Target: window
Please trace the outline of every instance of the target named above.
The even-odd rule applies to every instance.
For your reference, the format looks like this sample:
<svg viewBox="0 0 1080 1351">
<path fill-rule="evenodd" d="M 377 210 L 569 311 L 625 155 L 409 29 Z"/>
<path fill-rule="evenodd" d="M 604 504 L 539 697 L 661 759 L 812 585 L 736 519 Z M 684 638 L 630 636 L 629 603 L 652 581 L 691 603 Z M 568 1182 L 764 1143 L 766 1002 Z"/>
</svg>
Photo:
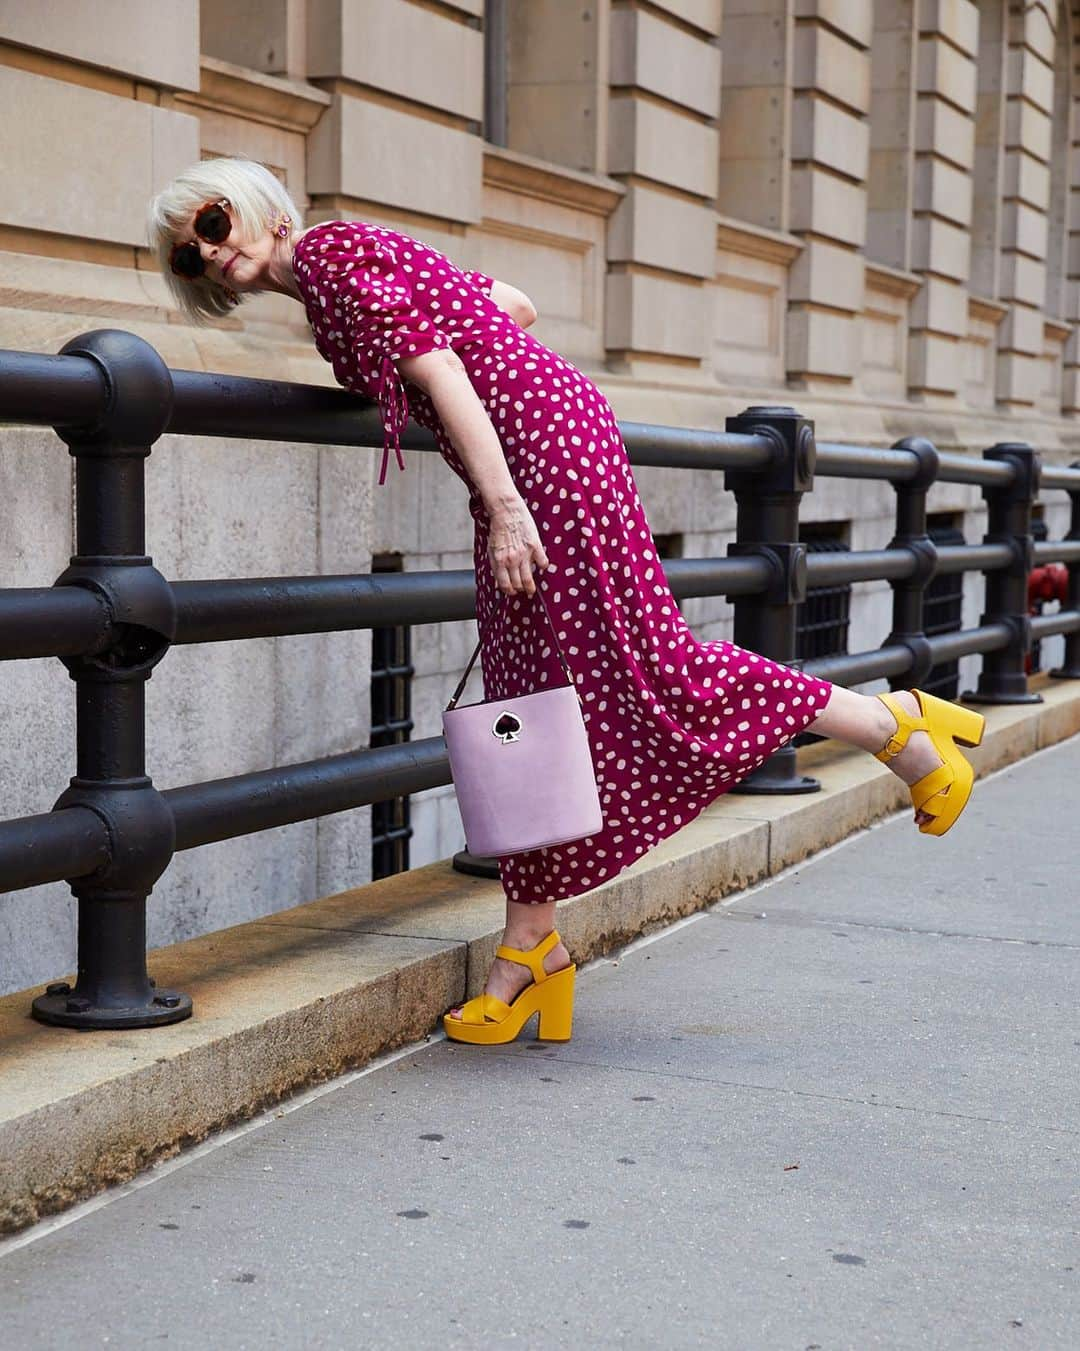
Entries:
<svg viewBox="0 0 1080 1351">
<path fill-rule="evenodd" d="M 542 4 L 525 0 L 484 0 L 484 138 L 488 143 L 559 165 L 595 172 L 600 168 L 604 153 L 601 110 L 608 94 L 599 74 L 606 56 L 608 29 L 604 6 L 593 4 L 575 5 L 565 2 Z"/>
<path fill-rule="evenodd" d="M 411 717 L 411 681 L 414 671 L 411 661 L 411 628 L 405 624 L 372 629 L 370 747 L 374 748 L 403 743 L 409 740 L 413 724 Z M 409 869 L 409 840 L 412 834 L 409 796 L 405 795 L 372 804 L 371 835 L 372 859 L 371 880 L 398 874 Z M 372 572 L 402 572 L 401 554 L 384 554 L 373 557 Z"/>
<path fill-rule="evenodd" d="M 1068 281 L 1070 270 L 1068 248 L 1077 223 L 1073 218 L 1072 205 L 1073 180 L 1070 167 L 1070 111 L 1073 106 L 1072 64 L 1069 57 L 1073 49 L 1072 24 L 1068 6 L 1061 6 L 1058 17 L 1053 86 L 1049 219 L 1048 223 L 1046 313 L 1068 319 Z"/>
<path fill-rule="evenodd" d="M 1003 192 L 1008 41 L 1007 36 L 1008 17 L 1002 0 L 980 0 L 977 72 L 977 113 L 975 123 L 975 145 L 971 242 L 970 288 L 973 294 L 989 299 L 997 297 L 999 291 L 1001 228 L 1001 204 Z"/>
<path fill-rule="evenodd" d="M 485 0 L 484 17 L 484 140 L 498 146 L 508 146 L 508 121 L 507 98 L 508 74 L 508 41 L 507 0 Z"/>
</svg>

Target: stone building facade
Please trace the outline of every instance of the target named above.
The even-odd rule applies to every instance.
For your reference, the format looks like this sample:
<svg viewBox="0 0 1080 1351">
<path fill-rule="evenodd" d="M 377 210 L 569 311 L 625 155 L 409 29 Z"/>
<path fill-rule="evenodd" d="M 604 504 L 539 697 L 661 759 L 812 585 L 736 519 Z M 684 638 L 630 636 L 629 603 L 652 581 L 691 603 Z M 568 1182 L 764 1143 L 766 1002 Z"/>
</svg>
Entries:
<svg viewBox="0 0 1080 1351">
<path fill-rule="evenodd" d="M 346 216 L 398 227 L 528 292 L 540 313 L 534 332 L 588 372 L 624 419 L 713 428 L 749 403 L 791 402 L 816 419 L 819 439 L 877 445 L 923 433 L 943 448 L 975 452 L 998 440 L 1029 440 L 1054 459 L 1075 457 L 1080 406 L 1080 214 L 1074 85 L 1080 4 L 1056 0 L 235 0 L 230 5 L 173 1 L 0 0 L 0 347 L 51 352 L 76 333 L 109 325 L 140 333 L 175 367 L 330 383 L 296 304 L 266 296 L 211 330 L 180 322 L 145 246 L 143 215 L 150 194 L 200 155 L 239 154 L 262 160 L 284 179 L 311 221 Z M 462 488 L 434 454 L 407 453 L 408 472 L 373 487 L 376 452 L 165 437 L 148 462 L 148 549 L 168 578 L 360 572 L 397 562 L 408 571 L 472 567 L 471 524 Z M 365 746 L 370 724 L 370 632 L 174 648 L 148 684 L 148 769 L 161 788 Z M 372 874 L 369 808 L 179 855 L 151 896 L 152 942 L 163 943 L 363 882 Z M 0 494 L 6 506 L 0 585 L 48 586 L 73 552 L 72 462 L 51 433 L 9 427 L 0 437 Z M 73 687 L 57 660 L 12 663 L 5 672 L 0 770 L 5 817 L 47 811 L 73 771 Z M 637 477 L 650 522 L 670 555 L 721 556 L 733 534 L 733 505 L 717 473 L 640 469 Z M 0 897 L 0 990 L 69 970 L 75 920 L 66 886 Z M 858 549 L 884 546 L 891 534 L 893 499 L 888 485 L 821 481 L 803 508 L 809 529 Z M 430 737 L 475 639 L 472 623 L 412 628 L 411 735 Z M 450 856 L 464 841 L 450 788 L 412 798 L 410 864 Z M 889 630 L 888 586 L 866 582 L 851 596 L 850 650 L 875 647 Z M 976 491 L 942 485 L 930 500 L 937 519 L 980 539 L 984 518 Z M 683 613 L 702 639 L 731 634 L 726 601 L 689 599 Z M 982 582 L 968 579 L 963 623 L 978 622 Z M 1063 533 L 1064 505 L 1046 504 L 1051 535 Z"/>
</svg>

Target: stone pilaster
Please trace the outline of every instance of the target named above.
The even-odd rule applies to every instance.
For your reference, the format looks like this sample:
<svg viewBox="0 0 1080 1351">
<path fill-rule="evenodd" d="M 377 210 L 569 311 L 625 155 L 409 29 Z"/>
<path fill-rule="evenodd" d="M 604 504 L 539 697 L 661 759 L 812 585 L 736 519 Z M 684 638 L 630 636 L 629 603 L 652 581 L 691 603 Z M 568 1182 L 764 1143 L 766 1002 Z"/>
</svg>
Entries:
<svg viewBox="0 0 1080 1351">
<path fill-rule="evenodd" d="M 963 382 L 963 345 L 968 333 L 968 280 L 971 252 L 975 115 L 979 12 L 972 0 L 922 0 L 918 12 L 918 48 L 911 269 L 925 279 L 912 304 L 909 345 L 908 387 L 912 398 L 955 398 Z"/>
<path fill-rule="evenodd" d="M 706 278 L 712 276 L 715 260 L 715 212 L 718 155 L 716 122 L 719 106 L 721 58 L 719 44 L 720 0 L 665 0 L 662 4 L 617 0 L 611 10 L 611 41 L 608 172 L 627 185 L 627 193 L 610 221 L 605 325 L 610 359 L 621 369 L 637 372 L 680 365 L 698 369 L 706 351 Z"/>
<path fill-rule="evenodd" d="M 827 383 L 850 383 L 857 371 L 858 317 L 863 301 L 869 139 L 871 7 L 842 0 L 796 0 L 794 41 L 790 229 L 806 243 L 792 270 L 787 332 L 788 377 L 809 386 Z"/>
</svg>

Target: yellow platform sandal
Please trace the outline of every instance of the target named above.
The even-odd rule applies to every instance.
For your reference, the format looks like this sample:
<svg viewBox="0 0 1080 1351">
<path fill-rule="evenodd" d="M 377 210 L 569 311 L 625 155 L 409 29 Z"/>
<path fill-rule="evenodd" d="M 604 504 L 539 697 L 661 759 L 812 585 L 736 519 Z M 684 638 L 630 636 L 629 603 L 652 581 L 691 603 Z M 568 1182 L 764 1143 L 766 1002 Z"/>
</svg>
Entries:
<svg viewBox="0 0 1080 1351">
<path fill-rule="evenodd" d="M 525 951 L 499 944 L 496 955 L 529 967 L 534 980 L 509 1004 L 486 992 L 469 1000 L 462 1006 L 460 1020 L 447 1013 L 442 1020 L 449 1039 L 475 1044 L 502 1044 L 514 1040 L 530 1017 L 539 1012 L 537 1039 L 553 1041 L 568 1041 L 571 1036 L 574 984 L 576 967 L 574 963 L 554 973 L 545 972 L 543 959 L 561 940 L 557 930 L 553 930 L 532 949 Z"/>
<path fill-rule="evenodd" d="M 985 718 L 979 713 L 916 689 L 911 691 L 920 705 L 921 717 L 911 715 L 889 694 L 876 695 L 896 717 L 897 729 L 875 758 L 886 763 L 903 750 L 912 731 L 926 731 L 943 763 L 909 787 L 914 808 L 930 814 L 933 819 L 920 825 L 919 832 L 939 836 L 945 834 L 956 821 L 969 799 L 974 777 L 972 766 L 956 745 L 979 746 L 984 733 Z"/>
</svg>

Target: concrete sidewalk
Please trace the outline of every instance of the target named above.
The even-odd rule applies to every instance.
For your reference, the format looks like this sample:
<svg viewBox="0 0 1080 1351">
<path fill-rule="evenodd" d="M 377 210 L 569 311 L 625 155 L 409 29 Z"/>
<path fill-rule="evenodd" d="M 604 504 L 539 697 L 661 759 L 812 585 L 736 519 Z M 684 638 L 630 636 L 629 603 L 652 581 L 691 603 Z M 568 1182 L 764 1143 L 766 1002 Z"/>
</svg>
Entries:
<svg viewBox="0 0 1080 1351">
<path fill-rule="evenodd" d="M 868 1348 L 1072 1348 L 1080 1343 L 1080 1224 L 1077 1220 L 1080 1038 L 1080 890 L 1076 881 L 1080 738 L 1012 765 L 979 787 L 961 823 L 942 841 L 918 839 L 907 812 L 743 895 L 683 920 L 580 974 L 572 1042 L 474 1049 L 441 1040 L 315 1093 L 83 1207 L 0 1245 L 0 1304 L 6 1345 L 42 1349 L 76 1341 L 127 1349 L 165 1341 L 196 1347 L 705 1347 L 838 1351 Z"/>
<path fill-rule="evenodd" d="M 505 901 L 498 881 L 458 874 L 446 860 L 281 910 L 266 917 L 150 952 L 149 967 L 159 986 L 187 991 L 194 999 L 195 1017 L 164 1028 L 91 1033 L 42 1025 L 29 1017 L 33 991 L 0 997 L 0 1233 L 16 1231 L 99 1191 L 314 1083 L 333 1078 L 441 1027 L 444 1010 L 481 990 L 504 924 Z M 616 878 L 559 906 L 559 928 L 579 965 L 711 905 L 841 840 L 908 803 L 907 789 L 886 767 L 867 755 L 826 741 L 801 753 L 801 766 L 821 779 L 820 793 L 775 797 L 724 795 Z M 980 777 L 1080 732 L 1080 682 L 1039 678 L 1040 704 L 987 708 L 987 734 L 971 758 Z M 943 842 L 919 841 L 932 860 Z"/>
</svg>

